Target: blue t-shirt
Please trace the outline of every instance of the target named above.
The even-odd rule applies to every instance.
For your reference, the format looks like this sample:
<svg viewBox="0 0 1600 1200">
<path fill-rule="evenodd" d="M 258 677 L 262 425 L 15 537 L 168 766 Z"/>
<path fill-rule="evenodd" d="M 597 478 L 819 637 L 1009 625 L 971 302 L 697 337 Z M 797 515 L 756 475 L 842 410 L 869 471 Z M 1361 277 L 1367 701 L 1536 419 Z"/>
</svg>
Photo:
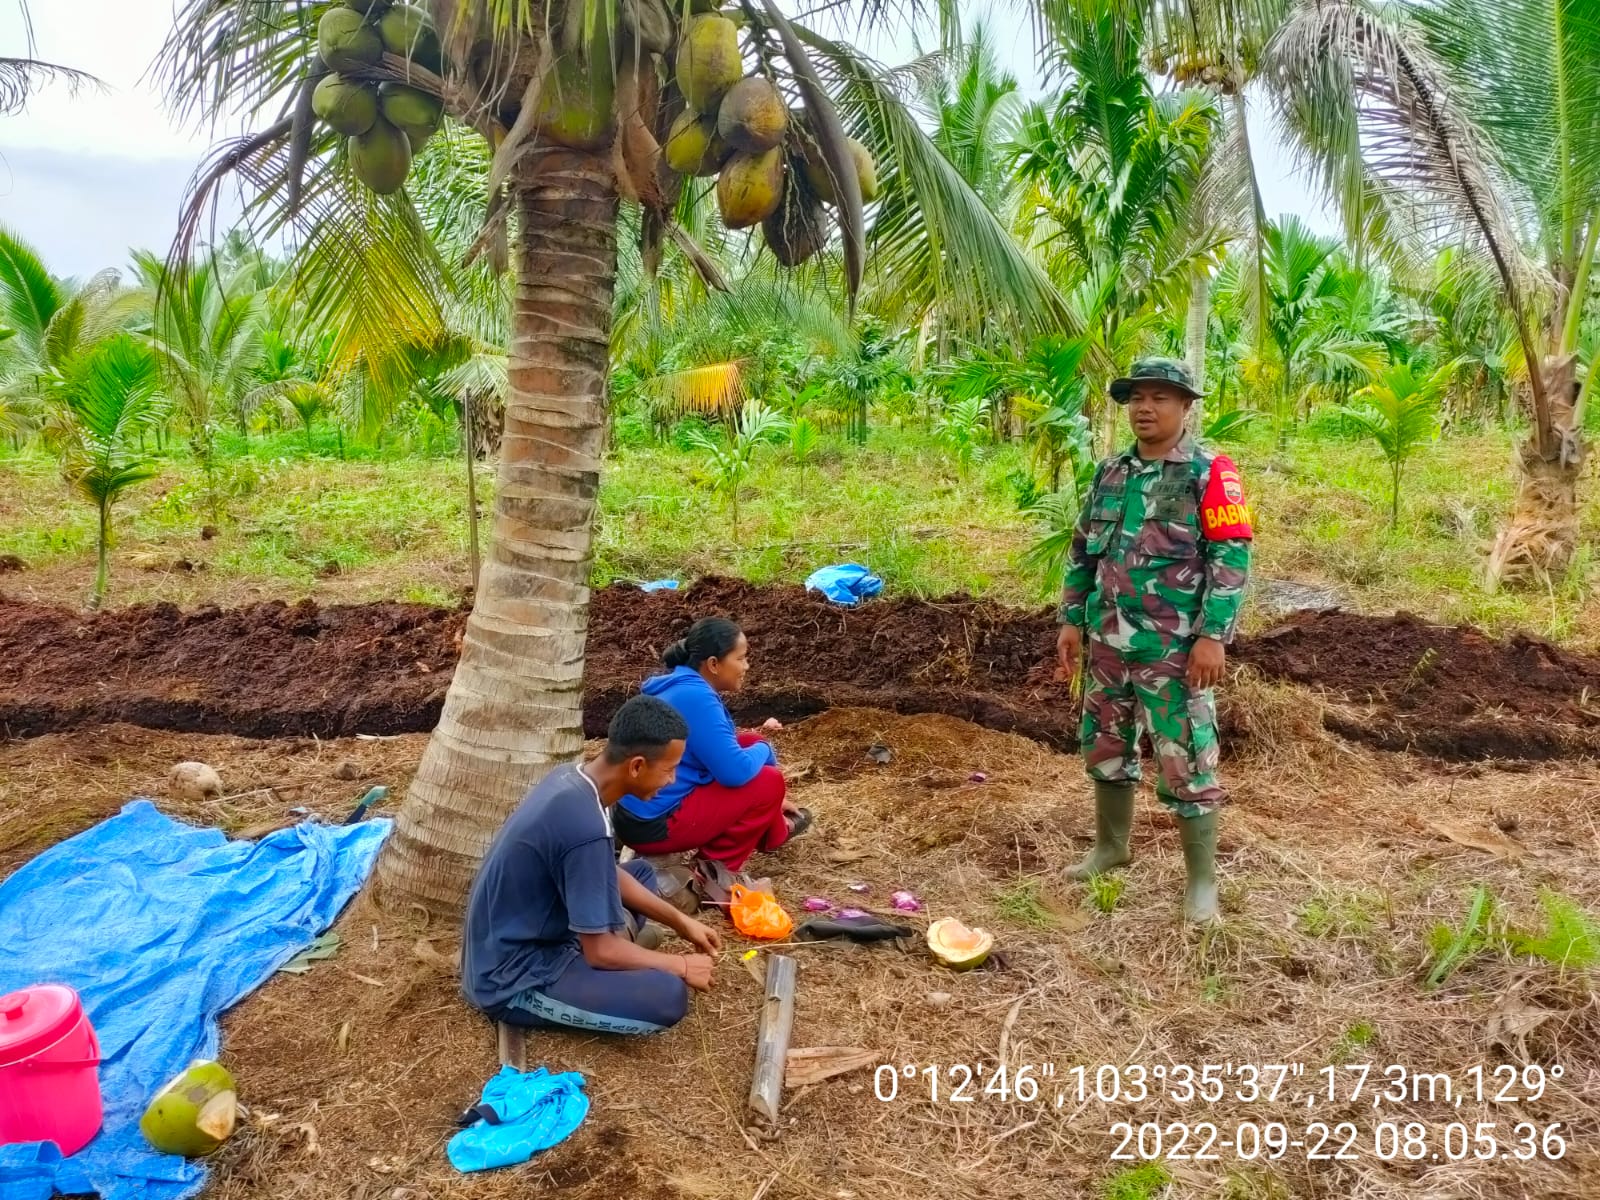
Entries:
<svg viewBox="0 0 1600 1200">
<path fill-rule="evenodd" d="M 613 848 L 611 823 L 592 781 L 574 765 L 556 768 L 532 789 L 496 835 L 470 892 L 463 939 L 462 988 L 470 1002 L 492 1016 L 520 992 L 553 984 L 581 952 L 578 934 L 620 932 L 626 928 Z"/>
</svg>

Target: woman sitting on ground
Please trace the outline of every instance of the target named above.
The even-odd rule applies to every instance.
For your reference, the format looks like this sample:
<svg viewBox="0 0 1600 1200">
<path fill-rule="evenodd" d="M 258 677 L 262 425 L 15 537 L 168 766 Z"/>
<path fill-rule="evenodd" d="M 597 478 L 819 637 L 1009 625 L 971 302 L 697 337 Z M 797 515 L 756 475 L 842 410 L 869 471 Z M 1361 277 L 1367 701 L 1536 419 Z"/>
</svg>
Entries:
<svg viewBox="0 0 1600 1200">
<path fill-rule="evenodd" d="M 811 825 L 811 813 L 786 801 L 786 781 L 777 767 L 774 749 L 756 732 L 738 732 L 722 697 L 738 691 L 749 668 L 747 639 L 734 622 L 718 617 L 697 621 L 683 639 L 669 647 L 662 659 L 669 672 L 646 680 L 641 691 L 670 703 L 688 724 L 687 747 L 674 781 L 649 800 L 627 795 L 619 806 L 615 822 L 618 840 L 645 856 L 692 851 L 737 873 L 754 851 L 773 851 Z M 774 730 L 782 727 L 773 719 L 764 728 Z"/>
</svg>

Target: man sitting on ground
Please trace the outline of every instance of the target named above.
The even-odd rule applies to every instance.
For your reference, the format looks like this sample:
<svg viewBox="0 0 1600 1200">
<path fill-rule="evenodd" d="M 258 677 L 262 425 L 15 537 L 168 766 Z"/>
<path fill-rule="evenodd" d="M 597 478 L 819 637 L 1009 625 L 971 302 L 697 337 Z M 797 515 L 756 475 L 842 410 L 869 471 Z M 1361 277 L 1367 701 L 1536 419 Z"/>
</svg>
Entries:
<svg viewBox="0 0 1600 1200">
<path fill-rule="evenodd" d="M 639 859 L 617 867 L 610 810 L 625 795 L 647 797 L 673 780 L 688 734 L 683 718 L 665 701 L 640 695 L 624 704 L 613 719 L 604 751 L 585 763 L 557 768 L 533 788 L 497 834 L 475 880 L 469 899 L 463 947 L 463 989 L 470 1002 L 494 1019 L 525 1026 L 564 1026 L 623 1034 L 656 1033 L 686 1016 L 689 989 L 709 990 L 720 939 L 713 930 L 681 912 L 657 894 L 653 870 Z M 635 938 L 647 920 L 657 921 L 689 942 L 699 953 L 679 955 L 648 949 Z"/>
</svg>

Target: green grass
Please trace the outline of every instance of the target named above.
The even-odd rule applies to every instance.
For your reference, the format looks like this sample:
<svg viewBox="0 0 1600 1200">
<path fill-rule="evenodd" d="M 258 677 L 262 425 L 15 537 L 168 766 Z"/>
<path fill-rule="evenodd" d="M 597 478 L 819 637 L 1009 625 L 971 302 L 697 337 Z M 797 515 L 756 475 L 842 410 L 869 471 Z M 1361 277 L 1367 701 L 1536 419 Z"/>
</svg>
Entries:
<svg viewBox="0 0 1600 1200">
<path fill-rule="evenodd" d="M 1510 941 L 1514 950 L 1562 970 L 1585 971 L 1600 964 L 1600 924 L 1573 900 L 1546 888 L 1540 890 L 1539 899 L 1545 915 L 1544 927 L 1539 930 L 1512 933 Z"/>
<path fill-rule="evenodd" d="M 605 464 L 594 574 L 596 584 L 729 573 L 760 582 L 802 580 L 820 564 L 854 560 L 869 563 L 894 593 L 933 596 L 964 592 L 1016 604 L 1044 603 L 1053 586 L 1024 572 L 1019 559 L 1036 533 L 1015 500 L 1027 464 L 1022 446 L 989 447 L 963 478 L 932 436 L 884 425 L 863 449 L 825 438 L 803 479 L 783 446 L 762 447 L 741 494 L 741 531 L 736 541 L 727 504 L 713 495 L 702 456 L 674 445 L 617 445 Z M 374 446 L 347 435 L 342 459 L 331 428 L 318 426 L 309 452 L 299 431 L 221 439 L 216 481 L 223 509 L 223 538 L 201 545 L 194 538 L 210 519 L 206 484 L 182 443 L 168 443 L 161 478 L 135 490 L 116 511 L 112 603 L 160 595 L 126 560 L 139 551 L 204 558 L 210 571 L 186 581 L 185 601 L 248 590 L 288 598 L 319 593 L 336 577 L 340 596 L 454 601 L 468 582 L 463 468 L 446 436 L 433 439 L 434 454 L 416 452 L 417 439 L 392 439 Z M 1425 449 L 1410 466 L 1398 530 L 1387 528 L 1385 465 L 1375 448 L 1324 432 L 1301 434 L 1280 451 L 1269 430 L 1227 449 L 1239 460 L 1257 518 L 1256 579 L 1291 579 L 1332 588 L 1348 606 L 1381 611 L 1404 608 L 1436 620 L 1477 624 L 1496 634 L 1524 630 L 1583 646 L 1600 646 L 1600 607 L 1592 601 L 1599 565 L 1585 552 L 1570 576 L 1547 590 L 1487 592 L 1481 584 L 1483 549 L 1512 500 L 1509 434 L 1457 433 Z M 68 492 L 51 460 L 38 451 L 0 451 L 0 554 L 16 554 L 37 571 L 79 569 L 93 558 L 93 512 Z M 1588 486 L 1582 511 L 1584 538 L 1600 536 L 1600 488 Z M 492 502 L 492 468 L 480 471 L 480 503 Z M 1275 619 L 1259 604 L 1245 618 L 1256 627 Z M 15 578 L 50 591 L 31 574 Z"/>
<path fill-rule="evenodd" d="M 1364 1051 L 1376 1042 L 1378 1035 L 1377 1027 L 1368 1021 L 1358 1021 L 1347 1027 L 1330 1050 L 1330 1062 L 1337 1064 L 1353 1061 Z"/>
<path fill-rule="evenodd" d="M 1086 884 L 1089 894 L 1089 902 L 1100 913 L 1109 915 L 1116 909 L 1126 891 L 1126 880 L 1122 875 L 1094 874 L 1087 879 Z"/>
<path fill-rule="evenodd" d="M 1378 914 L 1383 908 L 1382 899 L 1366 892 L 1343 892 L 1322 889 L 1303 904 L 1297 914 L 1296 926 L 1308 936 L 1320 939 L 1332 939 L 1344 937 L 1363 938 L 1374 931 Z"/>
<path fill-rule="evenodd" d="M 1097 1187 L 1097 1194 L 1101 1200 L 1155 1200 L 1164 1195 L 1167 1188 L 1173 1181 L 1170 1172 L 1159 1162 L 1146 1162 L 1135 1166 L 1124 1168 L 1100 1181 Z"/>
<path fill-rule="evenodd" d="M 1058 918 L 1045 901 L 1042 881 L 1036 878 L 1019 878 L 1016 882 L 996 895 L 994 902 L 994 909 L 998 915 L 1014 923 L 1037 929 L 1046 929 L 1058 924 Z"/>
</svg>

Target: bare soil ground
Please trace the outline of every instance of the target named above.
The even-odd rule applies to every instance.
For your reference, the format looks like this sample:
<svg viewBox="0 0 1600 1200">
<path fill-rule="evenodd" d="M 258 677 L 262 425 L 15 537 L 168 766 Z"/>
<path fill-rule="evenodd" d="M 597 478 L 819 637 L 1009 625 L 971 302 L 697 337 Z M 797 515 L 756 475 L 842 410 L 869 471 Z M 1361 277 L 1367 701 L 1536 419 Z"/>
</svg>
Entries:
<svg viewBox="0 0 1600 1200">
<path fill-rule="evenodd" d="M 777 738 L 798 799 L 821 813 L 815 834 L 757 862 L 794 908 L 808 894 L 849 902 L 851 881 L 870 884 L 869 908 L 906 886 L 927 904 L 911 923 L 952 914 L 994 931 L 1000 952 L 991 968 L 954 975 L 912 947 L 803 946 L 794 1044 L 869 1046 L 891 1067 L 1053 1063 L 1055 1072 L 1032 1104 L 981 1093 L 969 1104 L 929 1099 L 927 1077 L 900 1078 L 897 1099 L 878 1100 L 871 1069 L 789 1094 L 783 1130 L 771 1141 L 743 1128 L 760 994 L 733 947 L 683 1027 L 640 1042 L 551 1033 L 530 1040 L 532 1062 L 585 1073 L 595 1107 L 576 1136 L 527 1166 L 470 1178 L 453 1173 L 442 1153 L 455 1117 L 496 1069 L 492 1031 L 460 1001 L 450 961 L 457 934 L 358 899 L 341 919 L 342 951 L 302 976 L 276 976 L 226 1018 L 223 1047 L 253 1116 L 218 1156 L 208 1196 L 226 1200 L 499 1200 L 547 1191 L 584 1200 L 1016 1197 L 1111 1195 L 1228 1198 L 1593 1196 L 1600 1176 L 1600 1002 L 1591 976 L 1499 951 L 1472 957 L 1437 990 L 1422 985 L 1430 928 L 1461 921 L 1473 885 L 1492 888 L 1505 922 L 1536 926 L 1540 887 L 1594 904 L 1600 766 L 1576 760 L 1505 770 L 1482 764 L 1449 765 L 1346 743 L 1324 731 L 1322 701 L 1302 687 L 1238 682 L 1239 726 L 1230 773 L 1237 801 L 1226 820 L 1220 859 L 1228 923 L 1208 936 L 1185 931 L 1176 918 L 1182 867 L 1171 821 L 1145 796 L 1123 895 L 1103 914 L 1081 888 L 1056 885 L 1058 868 L 1082 851 L 1092 821 L 1078 763 L 1035 741 L 946 717 L 841 707 L 795 724 Z M 403 793 L 425 737 L 261 740 L 117 725 L 0 742 L 0 874 L 142 793 L 159 796 L 168 766 L 188 757 L 213 762 L 234 799 L 172 811 L 237 832 L 304 807 L 338 818 L 372 781 Z M 1313 1121 L 1357 1132 L 1348 1161 L 1309 1161 L 1304 1147 L 1273 1163 L 1223 1150 L 1216 1161 L 1171 1161 L 1172 1188 L 1116 1192 L 1115 1121 L 1283 1122 L 1300 1138 Z M 1472 1065 L 1527 1061 L 1565 1070 L 1533 1104 L 1305 1102 L 1327 1064 L 1401 1064 L 1416 1072 L 1449 1072 L 1458 1088 Z M 1306 1063 L 1277 1099 L 1216 1103 L 1079 1101 L 1070 1068 L 1107 1064 Z M 1380 1122 L 1430 1125 L 1493 1123 L 1510 1150 L 1517 1122 L 1563 1123 L 1565 1159 L 1384 1162 L 1374 1150 Z M 864 755 L 878 741 L 895 750 L 884 767 Z"/>
<path fill-rule="evenodd" d="M 465 611 L 395 603 L 321 607 L 310 601 L 185 610 L 162 603 L 92 615 L 0 597 L 0 730 L 19 737 L 110 721 L 190 732 L 329 737 L 426 731 L 437 718 L 458 649 Z M 1066 688 L 1053 682 L 1054 615 L 957 597 L 937 602 L 895 598 L 844 611 L 795 586 L 757 587 L 730 579 L 705 579 L 686 591 L 648 594 L 620 585 L 595 593 L 584 713 L 589 733 L 598 735 L 615 709 L 658 664 L 660 652 L 698 616 L 720 612 L 740 619 L 754 646 L 754 668 L 735 708 L 742 718 L 808 716 L 834 707 L 867 705 L 901 713 L 940 713 L 1070 750 L 1076 742 L 1075 721 Z M 1469 628 L 1430 625 L 1405 614 L 1383 618 L 1338 611 L 1302 614 L 1241 642 L 1232 657 L 1265 677 L 1296 682 L 1328 697 L 1327 727 L 1352 741 L 1449 760 L 1548 759 L 1600 753 L 1600 661 L 1528 637 L 1497 641 Z M 1236 741 L 1250 718 L 1224 696 L 1223 740 Z"/>
</svg>

